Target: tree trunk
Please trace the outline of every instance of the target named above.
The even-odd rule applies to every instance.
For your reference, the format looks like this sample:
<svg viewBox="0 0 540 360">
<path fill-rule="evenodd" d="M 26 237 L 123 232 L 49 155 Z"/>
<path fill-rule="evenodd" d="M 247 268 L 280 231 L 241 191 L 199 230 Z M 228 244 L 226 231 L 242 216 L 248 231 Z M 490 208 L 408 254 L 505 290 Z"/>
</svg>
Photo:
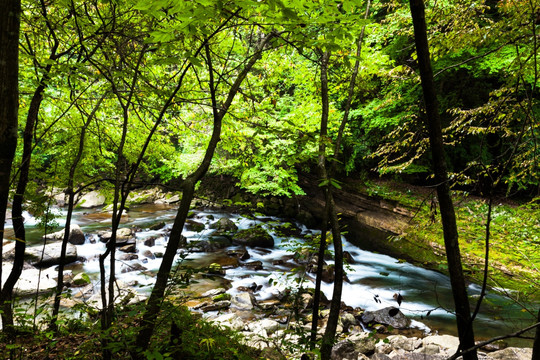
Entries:
<svg viewBox="0 0 540 360">
<path fill-rule="evenodd" d="M 69 239 L 71 220 L 74 207 L 74 182 L 75 172 L 83 154 L 86 130 L 105 97 L 103 94 L 81 128 L 81 133 L 79 139 L 79 147 L 70 169 L 67 188 L 66 192 L 68 196 L 68 205 L 64 235 L 61 248 L 60 261 L 58 267 L 57 284 L 54 301 L 51 319 L 50 323 L 50 327 L 56 332 L 58 329 L 56 322 L 58 317 L 60 305 L 61 295 L 63 288 L 63 275 L 65 263 L 65 256 L 67 249 L 67 244 Z"/>
<path fill-rule="evenodd" d="M 334 284 L 330 310 L 325 332 L 323 336 L 321 348 L 321 360 L 329 360 L 335 337 L 341 305 L 341 298 L 344 272 L 343 267 L 343 254 L 341 242 L 341 234 L 335 210 L 335 206 L 332 193 L 332 187 L 331 180 L 326 167 L 326 142 L 329 107 L 328 84 L 327 71 L 328 73 L 328 64 L 330 56 L 329 52 L 324 52 L 321 57 L 321 96 L 322 108 L 319 141 L 319 155 L 318 164 L 321 180 L 325 183 L 324 188 L 326 204 L 327 214 L 331 226 L 334 249 L 335 266 L 334 267 Z"/>
<path fill-rule="evenodd" d="M 3 311 L 2 316 L 2 321 L 5 328 L 13 325 L 12 300 L 12 295 L 13 289 L 21 274 L 24 263 L 24 256 L 26 245 L 25 226 L 24 228 L 23 208 L 24 196 L 29 178 L 30 167 L 33 143 L 34 128 L 37 121 L 40 108 L 43 98 L 43 94 L 51 67 L 49 64 L 45 69 L 45 73 L 40 84 L 33 95 L 28 112 L 23 139 L 23 152 L 16 192 L 13 199 L 12 212 L 12 220 L 16 239 L 15 252 L 15 256 L 11 272 L 4 285 L 0 294 L 0 309 Z"/>
<path fill-rule="evenodd" d="M 2 260 L 3 246 L 3 239 L 9 194 L 11 168 L 17 144 L 18 104 L 18 67 L 20 16 L 21 8 L 20 0 L 0 1 L 0 62 L 3 66 L 0 66 L 0 260 Z M 0 267 L 0 289 L 2 282 L 2 271 Z"/>
<path fill-rule="evenodd" d="M 208 45 L 205 45 L 210 78 L 209 83 L 214 121 L 212 135 L 207 147 L 204 158 L 198 168 L 190 175 L 186 179 L 183 184 L 182 198 L 169 238 L 163 259 L 156 278 L 156 282 L 146 306 L 140 330 L 136 340 L 136 349 L 132 356 L 137 359 L 142 359 L 144 350 L 148 348 L 156 323 L 156 318 L 160 310 L 174 260 L 181 238 L 183 227 L 187 218 L 197 182 L 202 179 L 208 170 L 216 148 L 220 140 L 222 121 L 229 109 L 236 94 L 240 90 L 240 86 L 255 63 L 261 58 L 263 49 L 276 34 L 271 33 L 261 39 L 256 48 L 253 55 L 231 86 L 226 99 L 222 105 L 218 107 L 216 96 L 216 90 L 214 82 L 214 70 L 212 66 L 210 51 Z"/>
<path fill-rule="evenodd" d="M 410 8 L 413 21 L 416 47 L 426 110 L 426 126 L 429 132 L 432 159 L 443 229 L 446 253 L 455 307 L 458 332 L 461 351 L 475 346 L 474 335 L 466 286 L 462 268 L 455 214 L 449 186 L 443 144 L 443 140 L 439 112 L 430 59 L 428 43 L 423 0 L 410 0 Z M 464 355 L 464 360 L 477 360 L 476 350 Z"/>
<path fill-rule="evenodd" d="M 540 360 L 540 327 L 539 325 L 536 329 L 536 333 L 534 341 L 533 346 L 532 360 Z M 538 322 L 540 323 L 540 309 L 539 307 L 537 321 Z"/>
</svg>

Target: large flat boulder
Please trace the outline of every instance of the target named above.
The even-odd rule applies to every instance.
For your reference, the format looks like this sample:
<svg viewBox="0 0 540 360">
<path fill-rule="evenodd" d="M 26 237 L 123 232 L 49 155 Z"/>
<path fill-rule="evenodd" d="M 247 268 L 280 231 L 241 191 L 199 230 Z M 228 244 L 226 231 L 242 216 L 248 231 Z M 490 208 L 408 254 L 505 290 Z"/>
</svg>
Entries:
<svg viewBox="0 0 540 360">
<path fill-rule="evenodd" d="M 60 258 L 62 242 L 53 242 L 47 244 L 44 246 L 39 246 L 27 247 L 25 253 L 25 258 L 31 265 L 44 268 L 60 264 Z M 69 243 L 68 242 L 66 249 L 65 260 L 65 264 L 73 262 L 78 259 L 77 250 L 75 246 Z"/>
<path fill-rule="evenodd" d="M 37 290 L 40 293 L 48 293 L 54 290 L 57 284 L 57 271 L 52 268 L 42 270 L 35 268 L 24 268 L 14 288 L 14 294 L 18 296 L 27 296 L 35 294 Z M 12 264 L 2 264 L 2 271 L 3 274 L 2 279 L 2 283 L 4 283 L 12 269 Z M 64 271 L 64 278 L 71 275 L 71 271 Z M 38 281 L 39 283 L 39 290 L 38 287 Z"/>
<path fill-rule="evenodd" d="M 103 206 L 105 202 L 105 196 L 101 194 L 97 191 L 92 191 L 83 195 L 79 198 L 77 200 L 77 207 L 84 208 L 91 208 L 101 206 Z"/>
</svg>

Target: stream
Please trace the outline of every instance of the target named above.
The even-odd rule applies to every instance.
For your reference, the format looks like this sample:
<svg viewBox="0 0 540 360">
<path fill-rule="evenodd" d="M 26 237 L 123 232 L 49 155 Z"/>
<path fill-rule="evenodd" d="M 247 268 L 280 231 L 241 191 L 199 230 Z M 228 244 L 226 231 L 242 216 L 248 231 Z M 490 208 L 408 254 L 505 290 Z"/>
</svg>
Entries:
<svg viewBox="0 0 540 360">
<path fill-rule="evenodd" d="M 412 326 L 432 332 L 456 334 L 454 317 L 450 310 L 453 304 L 449 278 L 441 273 L 419 267 L 386 255 L 362 250 L 343 238 L 343 249 L 351 254 L 353 260 L 346 269 L 348 281 L 344 283 L 342 301 L 350 306 L 371 310 L 397 305 L 393 294 L 399 294 L 404 298 L 399 309 L 414 320 Z M 205 224 L 205 229 L 199 232 L 184 230 L 183 235 L 191 242 L 203 240 L 214 231 L 208 227 L 223 217 L 230 218 L 241 230 L 260 224 L 274 237 L 275 245 L 273 249 L 247 248 L 250 258 L 245 262 L 262 261 L 262 269 L 257 270 L 243 266 L 224 266 L 225 276 L 201 285 L 201 292 L 213 287 L 220 286 L 227 287 L 233 296 L 240 286 L 249 287 L 254 283 L 262 288 L 254 294 L 258 300 L 272 299 L 287 287 L 295 286 L 291 269 L 298 267 L 290 248 L 295 241 L 300 241 L 301 237 L 319 232 L 296 223 L 301 232 L 300 237 L 284 237 L 277 234 L 276 227 L 288 221 L 277 217 L 259 216 L 248 217 L 218 211 L 203 210 L 195 212 L 193 220 Z M 143 229 L 135 233 L 138 259 L 128 260 L 117 260 L 117 278 L 142 294 L 148 294 L 155 280 L 151 273 L 156 273 L 160 265 L 161 259 L 152 255 L 165 252 L 168 234 L 176 213 L 175 206 L 151 204 L 147 205 L 132 206 L 120 227 L 135 227 Z M 512 332 L 533 322 L 533 317 L 509 299 L 492 291 L 488 294 L 475 323 L 475 334 L 479 340 Z M 105 244 L 99 241 L 97 232 L 110 229 L 110 214 L 99 209 L 75 210 L 73 221 L 81 227 L 86 237 L 85 245 L 76 245 L 78 256 L 84 258 L 82 266 L 72 271 L 87 273 L 97 287 L 99 275 L 98 255 L 105 251 Z M 208 266 L 213 263 L 228 264 L 226 251 L 243 248 L 234 245 L 211 252 L 190 252 L 184 262 L 194 267 Z M 27 215 L 27 239 L 31 247 L 40 244 L 43 231 L 37 228 L 35 219 Z M 58 230 L 62 229 L 65 224 L 65 210 L 56 208 Z M 471 283 L 468 294 L 474 299 L 480 292 L 480 286 Z M 331 298 L 333 284 L 323 282 L 322 289 L 327 297 Z M 163 221 L 167 226 L 159 230 L 148 230 L 149 226 Z M 146 271 L 126 271 L 136 263 L 145 267 Z M 313 287 L 314 274 L 308 274 L 304 286 Z M 145 245 L 145 239 L 154 238 L 154 244 Z M 117 258 L 123 253 L 117 250 Z M 476 305 L 473 299 L 471 307 Z"/>
</svg>

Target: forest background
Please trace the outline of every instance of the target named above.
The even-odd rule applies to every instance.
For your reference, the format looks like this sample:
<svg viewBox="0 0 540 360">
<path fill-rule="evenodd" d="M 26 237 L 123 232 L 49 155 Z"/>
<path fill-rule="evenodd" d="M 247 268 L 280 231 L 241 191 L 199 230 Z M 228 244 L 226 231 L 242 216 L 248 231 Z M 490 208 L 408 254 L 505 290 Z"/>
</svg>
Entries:
<svg viewBox="0 0 540 360">
<path fill-rule="evenodd" d="M 205 173 L 233 176 L 245 190 L 261 196 L 304 196 L 298 182 L 299 173 L 318 171 L 321 189 L 339 188 L 348 176 L 364 181 L 370 194 L 380 190 L 369 180 L 376 175 L 430 187 L 438 185 L 431 173 L 431 154 L 419 69 L 409 3 L 401 1 L 210 1 L 88 1 L 42 0 L 38 2 L 5 2 L 6 21 L 2 21 L 2 52 L 15 63 L 19 74 L 14 83 L 2 82 L 1 155 L 2 201 L 11 205 L 19 252 L 24 253 L 24 226 L 16 225 L 24 207 L 37 217 L 47 213 L 47 194 L 53 189 L 66 189 L 67 196 L 96 187 L 109 192 L 113 206 L 113 229 L 117 227 L 130 190 L 156 184 L 182 190 L 187 200 Z M 426 3 L 429 43 L 450 184 L 456 196 L 481 195 L 485 200 L 461 209 L 499 228 L 493 236 L 510 237 L 519 243 L 515 260 L 527 276 L 522 293 L 537 300 L 539 252 L 538 200 L 540 195 L 538 77 L 538 27 L 540 23 L 540 5 L 536 0 L 512 1 L 436 1 Z M 467 248 L 482 254 L 484 235 L 483 225 L 462 230 Z M 3 320 L 9 324 L 10 300 L 9 283 L 16 278 L 16 270 L 2 290 Z M 9 28 L 20 5 L 20 32 Z M 7 46 L 17 33 L 18 53 Z M 114 316 L 113 308 L 101 325 L 109 327 Z M 3 80 L 17 74 L 3 66 Z M 114 258 L 114 246 L 102 259 Z M 406 201 L 403 194 L 385 194 Z M 512 206 L 492 207 L 501 201 Z M 18 109 L 17 123 L 11 113 Z M 423 199 L 414 205 L 425 206 Z"/>
</svg>

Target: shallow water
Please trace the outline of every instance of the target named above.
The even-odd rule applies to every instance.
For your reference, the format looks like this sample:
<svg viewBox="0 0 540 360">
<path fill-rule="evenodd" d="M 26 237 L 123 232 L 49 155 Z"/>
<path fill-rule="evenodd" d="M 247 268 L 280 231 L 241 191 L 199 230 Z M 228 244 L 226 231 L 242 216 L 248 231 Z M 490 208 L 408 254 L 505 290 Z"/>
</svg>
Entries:
<svg viewBox="0 0 540 360">
<path fill-rule="evenodd" d="M 344 237 L 343 248 L 351 254 L 354 260 L 346 270 L 349 281 L 344 284 L 342 299 L 349 306 L 373 310 L 397 305 L 393 294 L 402 294 L 403 300 L 400 310 L 415 320 L 415 326 L 429 328 L 432 332 L 455 333 L 455 322 L 452 312 L 452 296 L 448 277 L 435 271 L 424 269 L 388 256 L 363 250 L 351 244 Z M 211 211 L 198 211 L 194 220 L 205 224 L 205 230 L 199 233 L 184 230 L 183 234 L 190 242 L 203 239 L 213 232 L 208 226 L 222 217 L 231 218 L 241 230 L 261 223 L 273 236 L 276 244 L 273 249 L 248 249 L 251 258 L 246 262 L 259 261 L 263 263 L 263 270 L 251 270 L 241 266 L 227 269 L 222 281 L 212 280 L 211 285 L 231 283 L 228 293 L 235 294 L 239 286 L 249 287 L 254 283 L 263 287 L 255 295 L 258 300 L 270 299 L 286 288 L 297 286 L 291 269 L 299 267 L 292 259 L 292 252 L 288 250 L 291 238 L 278 237 L 274 227 L 284 221 L 278 218 L 261 217 L 249 219 L 240 215 Z M 176 208 L 164 205 L 143 205 L 131 207 L 121 227 L 135 226 L 144 230 L 136 232 L 138 260 L 116 261 L 118 279 L 128 284 L 133 284 L 138 292 L 148 293 L 155 279 L 146 272 L 137 271 L 119 272 L 137 262 L 151 272 L 156 273 L 162 259 L 152 259 L 142 255 L 146 250 L 156 253 L 165 251 L 168 233 L 176 214 Z M 490 292 L 475 323 L 475 333 L 478 338 L 487 338 L 512 332 L 533 322 L 534 317 L 503 296 Z M 77 246 L 78 255 L 85 258 L 82 269 L 93 278 L 96 286 L 99 278 L 98 255 L 105 251 L 105 245 L 98 240 L 95 232 L 110 229 L 110 214 L 92 210 L 77 210 L 74 214 L 73 222 L 81 226 L 87 238 L 86 244 Z M 196 267 L 202 267 L 227 259 L 226 250 L 242 248 L 236 245 L 211 253 L 191 253 L 184 262 Z M 30 244 L 37 244 L 44 232 L 35 227 L 36 220 L 26 213 L 27 237 Z M 151 232 L 148 227 L 163 220 L 168 225 L 163 229 Z M 65 210 L 55 210 L 59 215 L 57 221 L 60 226 L 58 230 L 65 225 Z M 323 283 L 322 289 L 327 297 L 331 298 L 333 284 Z M 474 284 L 469 287 L 469 295 L 473 297 L 480 293 L 480 288 Z M 297 224 L 304 234 L 317 234 L 316 230 Z M 154 246 L 144 246 L 143 241 L 151 237 L 156 238 Z M 304 286 L 313 287 L 311 280 L 314 274 L 308 274 Z M 275 260 L 282 260 L 279 265 L 274 265 Z M 528 345 L 526 341 L 518 344 Z"/>
</svg>

